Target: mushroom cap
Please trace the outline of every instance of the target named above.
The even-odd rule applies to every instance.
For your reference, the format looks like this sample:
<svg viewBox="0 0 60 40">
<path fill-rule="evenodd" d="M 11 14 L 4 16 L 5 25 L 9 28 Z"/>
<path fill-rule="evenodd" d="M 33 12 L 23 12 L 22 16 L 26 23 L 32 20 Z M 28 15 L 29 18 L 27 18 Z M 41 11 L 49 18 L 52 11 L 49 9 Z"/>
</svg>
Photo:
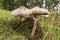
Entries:
<svg viewBox="0 0 60 40">
<path fill-rule="evenodd" d="M 45 15 L 49 14 L 49 11 L 48 10 L 43 8 L 39 8 L 38 6 L 33 7 L 35 8 L 29 9 L 23 6 L 20 6 L 20 7 L 16 9 L 11 12 L 11 15 L 16 16 L 20 16 L 24 18 L 28 18 L 32 16 L 32 15 L 36 16 L 37 15 Z"/>
<path fill-rule="evenodd" d="M 40 7 L 36 6 L 35 7 L 31 9 L 32 14 L 41 15 L 46 15 L 50 12 L 48 10 L 43 8 L 38 8 Z"/>
<path fill-rule="evenodd" d="M 20 7 L 12 11 L 11 14 L 14 16 L 20 16 L 26 18 L 30 17 L 30 15 L 31 11 L 25 7 L 24 6 L 20 6 Z"/>
</svg>

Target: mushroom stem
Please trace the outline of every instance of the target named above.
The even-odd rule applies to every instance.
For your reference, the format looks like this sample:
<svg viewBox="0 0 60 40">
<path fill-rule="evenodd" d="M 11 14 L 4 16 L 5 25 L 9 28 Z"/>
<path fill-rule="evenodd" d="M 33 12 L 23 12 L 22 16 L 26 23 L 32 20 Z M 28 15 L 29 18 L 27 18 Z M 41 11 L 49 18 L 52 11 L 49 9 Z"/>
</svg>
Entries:
<svg viewBox="0 0 60 40">
<path fill-rule="evenodd" d="M 37 20 L 34 21 L 34 26 L 32 30 L 31 37 L 33 37 L 35 33 L 36 28 Z"/>
<path fill-rule="evenodd" d="M 40 17 L 36 18 L 34 17 L 33 16 L 34 24 L 31 34 L 30 39 L 33 40 L 33 38 L 35 34 L 36 28 L 37 30 L 37 24 Z"/>
</svg>

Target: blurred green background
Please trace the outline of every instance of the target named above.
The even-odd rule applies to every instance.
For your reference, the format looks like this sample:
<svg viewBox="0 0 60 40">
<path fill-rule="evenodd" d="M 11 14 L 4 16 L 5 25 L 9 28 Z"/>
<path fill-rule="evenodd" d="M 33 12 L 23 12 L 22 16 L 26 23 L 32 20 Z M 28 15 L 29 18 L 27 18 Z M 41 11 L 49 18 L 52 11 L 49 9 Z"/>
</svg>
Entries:
<svg viewBox="0 0 60 40">
<path fill-rule="evenodd" d="M 27 20 L 21 21 L 21 17 L 15 17 L 10 14 L 12 10 L 16 9 L 17 8 L 22 5 L 23 5 L 28 8 L 30 6 L 26 4 L 30 2 L 29 0 L 0 0 L 0 40 L 27 40 L 29 33 L 31 30 L 33 25 L 33 21 L 31 21 L 32 19 L 31 20 Z M 46 7 L 47 5 L 50 12 L 49 17 L 47 17 L 49 18 L 41 17 L 39 21 L 41 25 L 41 26 L 43 29 L 42 30 L 44 34 L 43 35 L 42 39 L 40 40 L 51 40 L 51 35 L 52 37 L 52 39 L 55 40 L 60 40 L 60 13 L 57 12 L 57 10 L 54 10 L 54 6 L 55 6 L 59 3 L 57 1 L 59 0 L 46 0 Z M 34 4 L 36 7 L 36 5 L 40 7 L 42 7 L 43 3 L 43 0 L 36 0 Z M 54 4 L 54 5 L 53 6 L 53 4 Z M 38 40 L 38 39 L 37 38 L 37 40 Z"/>
</svg>

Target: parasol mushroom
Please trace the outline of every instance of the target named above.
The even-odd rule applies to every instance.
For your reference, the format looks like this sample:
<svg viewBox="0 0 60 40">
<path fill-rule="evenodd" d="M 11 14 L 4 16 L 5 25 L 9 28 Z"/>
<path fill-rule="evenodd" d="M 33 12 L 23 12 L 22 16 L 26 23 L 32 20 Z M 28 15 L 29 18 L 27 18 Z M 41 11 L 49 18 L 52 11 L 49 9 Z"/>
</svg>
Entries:
<svg viewBox="0 0 60 40">
<path fill-rule="evenodd" d="M 31 33 L 31 37 L 30 40 L 34 40 L 31 38 L 33 38 L 36 30 L 38 21 L 41 15 L 47 17 L 48 17 L 49 11 L 48 10 L 43 8 L 38 8 L 40 7 L 36 6 L 29 11 L 33 12 L 31 13 L 32 17 L 31 15 L 32 19 L 33 17 L 34 23 L 33 29 Z"/>
</svg>

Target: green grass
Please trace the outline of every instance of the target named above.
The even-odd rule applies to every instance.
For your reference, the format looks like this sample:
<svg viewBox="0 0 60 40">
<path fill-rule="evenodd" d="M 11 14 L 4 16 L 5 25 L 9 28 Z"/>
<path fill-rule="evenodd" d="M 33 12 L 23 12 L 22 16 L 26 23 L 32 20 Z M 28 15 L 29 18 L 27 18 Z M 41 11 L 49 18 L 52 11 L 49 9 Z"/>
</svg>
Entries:
<svg viewBox="0 0 60 40">
<path fill-rule="evenodd" d="M 15 21 L 13 20 L 16 20 L 15 17 L 14 17 L 10 14 L 11 12 L 7 10 L 1 9 L 0 10 L 0 40 L 24 40 L 25 38 L 25 36 L 22 36 L 22 34 L 15 32 L 17 31 L 12 28 L 14 26 L 10 26 L 12 25 L 8 23 Z"/>
<path fill-rule="evenodd" d="M 0 9 L 0 40 L 25 40 L 28 35 L 27 35 L 29 31 L 28 28 L 25 28 L 30 25 L 28 22 L 24 21 L 26 24 L 22 24 L 20 25 L 19 21 L 18 21 L 18 17 L 15 17 L 10 14 L 11 13 L 11 11 L 5 10 L 4 9 Z M 60 25 L 59 24 L 60 23 L 60 19 L 59 16 L 57 18 L 55 18 L 56 15 L 55 15 L 56 12 L 53 11 L 51 14 L 54 14 L 50 18 L 49 20 L 44 20 L 44 19 L 40 20 L 41 23 L 43 24 L 45 29 L 44 29 L 45 34 L 44 35 L 42 40 L 46 40 L 47 38 L 49 38 L 50 34 L 54 33 L 52 31 L 53 30 L 55 33 L 53 35 L 55 35 L 55 40 L 60 40 Z M 52 23 L 49 21 L 51 18 L 55 18 L 56 25 L 54 25 L 54 28 L 51 27 L 52 26 Z M 15 29 L 13 27 L 15 27 L 15 26 L 18 27 L 17 29 Z M 23 23 L 22 21 L 21 23 Z M 22 27 L 20 27 L 21 25 Z M 16 25 L 19 24 L 19 25 Z M 20 27 L 20 29 L 19 28 Z M 57 18 L 58 18 L 58 19 Z M 19 27 L 18 26 L 19 26 Z M 51 36 L 52 36 L 52 35 Z"/>
</svg>

